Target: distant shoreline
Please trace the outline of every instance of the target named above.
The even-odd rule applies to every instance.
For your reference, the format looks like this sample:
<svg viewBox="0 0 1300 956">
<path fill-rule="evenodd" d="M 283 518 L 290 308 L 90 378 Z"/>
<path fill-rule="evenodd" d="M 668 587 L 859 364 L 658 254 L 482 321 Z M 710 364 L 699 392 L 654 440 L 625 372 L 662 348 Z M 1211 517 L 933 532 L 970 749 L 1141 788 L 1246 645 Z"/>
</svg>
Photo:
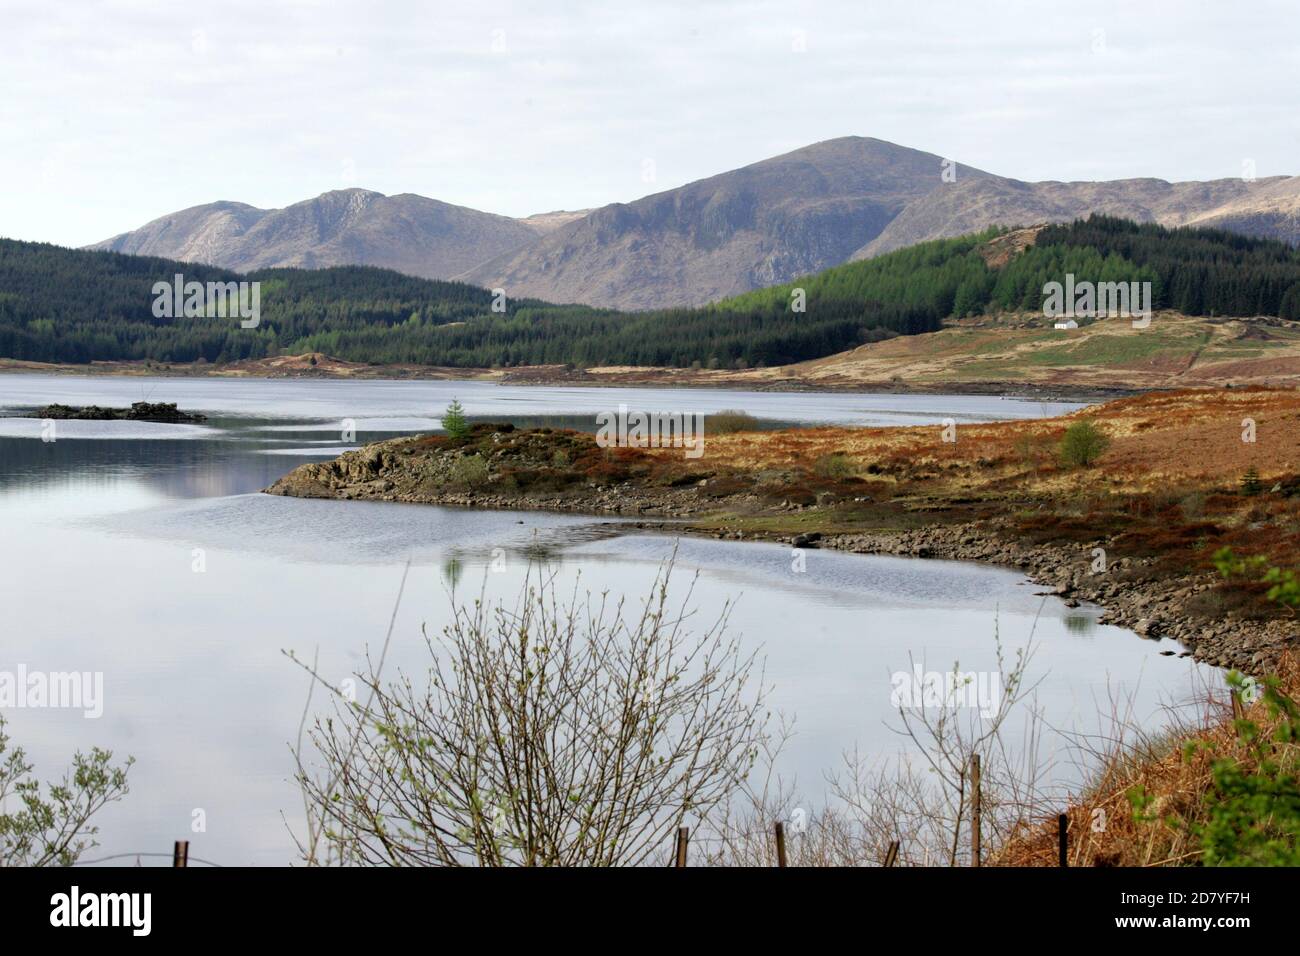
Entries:
<svg viewBox="0 0 1300 956">
<path fill-rule="evenodd" d="M 937 332 L 895 337 L 794 364 L 748 368 L 673 367 L 614 365 L 583 367 L 563 363 L 512 367 L 462 367 L 354 362 L 317 352 L 224 362 L 97 361 L 85 364 L 46 363 L 0 358 L 0 371 L 77 375 L 396 381 L 474 381 L 571 388 L 583 387 L 695 388 L 765 392 L 818 392 L 847 394 L 992 395 L 1040 400 L 1104 400 L 1169 390 L 1247 387 L 1294 388 L 1300 385 L 1300 324 L 1267 318 L 1239 319 L 1192 317 L 1162 310 L 1145 331 L 1122 320 L 1098 320 L 1078 329 L 1063 331 L 1045 327 L 1038 316 L 1011 315 L 954 320 Z"/>
<path fill-rule="evenodd" d="M 275 365 L 266 360 L 215 365 L 204 363 L 93 362 L 88 364 L 42 363 L 0 359 L 0 373 L 132 377 L 245 379 L 263 380 L 292 379 L 327 381 L 482 381 L 500 384 L 541 387 L 710 389 L 743 392 L 819 392 L 843 394 L 980 395 L 1041 400 L 1086 401 L 1125 397 L 1159 389 L 1139 389 L 1127 386 L 1057 385 L 1009 381 L 927 383 L 881 382 L 850 383 L 796 378 L 743 379 L 732 373 L 646 368 L 594 372 L 557 366 L 532 366 L 514 369 L 464 368 L 348 363 L 323 357 L 316 365 L 298 363 L 295 356 L 293 364 Z"/>
</svg>

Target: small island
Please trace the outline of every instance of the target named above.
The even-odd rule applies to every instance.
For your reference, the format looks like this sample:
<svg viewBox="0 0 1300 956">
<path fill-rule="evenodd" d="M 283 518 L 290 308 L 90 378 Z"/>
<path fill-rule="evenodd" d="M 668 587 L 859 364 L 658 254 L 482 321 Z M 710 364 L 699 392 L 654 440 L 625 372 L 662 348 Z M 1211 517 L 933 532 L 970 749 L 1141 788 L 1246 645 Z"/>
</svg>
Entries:
<svg viewBox="0 0 1300 956">
<path fill-rule="evenodd" d="M 94 405 L 77 407 L 55 403 L 41 408 L 35 413 L 35 417 L 56 420 L 84 420 L 105 421 L 118 420 L 181 424 L 196 424 L 206 422 L 208 417 L 198 413 L 190 413 L 179 411 L 176 403 L 152 403 L 143 401 L 134 403 L 128 408 L 107 408 Z"/>
</svg>

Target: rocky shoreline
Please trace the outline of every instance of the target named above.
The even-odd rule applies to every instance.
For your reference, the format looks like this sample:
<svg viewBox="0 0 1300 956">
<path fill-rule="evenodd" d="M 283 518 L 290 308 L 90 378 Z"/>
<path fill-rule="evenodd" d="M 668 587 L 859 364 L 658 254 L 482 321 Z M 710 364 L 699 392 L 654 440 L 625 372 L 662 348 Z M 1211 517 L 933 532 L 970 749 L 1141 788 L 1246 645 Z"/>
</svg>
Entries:
<svg viewBox="0 0 1300 956">
<path fill-rule="evenodd" d="M 602 485 L 592 482 L 548 492 L 454 488 L 449 483 L 456 456 L 419 454 L 419 439 L 405 438 L 378 443 L 344 454 L 334 461 L 302 465 L 267 489 L 271 495 L 416 503 L 458 507 L 550 511 L 634 519 L 633 528 L 731 540 L 784 542 L 793 547 L 834 549 L 848 552 L 981 562 L 1014 569 L 1068 604 L 1089 603 L 1103 608 L 1101 622 L 1130 629 L 1145 639 L 1171 642 L 1166 652 L 1260 676 L 1272 670 L 1283 651 L 1300 643 L 1293 619 L 1205 619 L 1205 614 L 1188 614 L 1187 605 L 1215 589 L 1218 580 L 1213 573 L 1191 571 L 1179 576 L 1154 573 L 1155 559 L 1112 555 L 1104 571 L 1094 571 L 1094 548 L 1105 547 L 1102 540 L 1069 545 L 1020 541 L 1006 520 L 945 524 L 935 521 L 915 530 L 832 533 L 725 529 L 726 516 L 753 513 L 759 502 L 754 495 L 718 493 L 707 477 L 674 487 L 652 487 L 633 481 Z M 784 503 L 776 510 L 790 517 L 791 528 L 814 507 Z"/>
<path fill-rule="evenodd" d="M 1175 578 L 1144 578 L 1143 572 L 1154 564 L 1154 559 L 1120 557 L 1109 564 L 1105 572 L 1092 572 L 1092 549 L 1010 542 L 989 529 L 969 525 L 938 527 L 884 535 L 866 534 L 838 535 L 816 543 L 856 553 L 881 554 L 984 562 L 1015 569 L 1071 606 L 1084 601 L 1104 609 L 1099 622 L 1127 628 L 1147 640 L 1171 640 L 1187 650 L 1161 651 L 1260 676 L 1271 671 L 1284 651 L 1297 645 L 1297 625 L 1285 620 L 1224 620 L 1204 625 L 1191 623 L 1183 605 L 1217 586 L 1214 574 L 1190 574 Z"/>
<path fill-rule="evenodd" d="M 636 528 L 729 540 L 783 542 L 797 548 L 823 548 L 859 554 L 979 562 L 1015 570 L 1072 608 L 1086 602 L 1103 609 L 1098 623 L 1130 629 L 1142 639 L 1172 643 L 1162 654 L 1168 656 L 1191 657 L 1203 663 L 1261 677 L 1274 671 L 1284 651 L 1300 649 L 1300 626 L 1290 620 L 1222 620 L 1208 625 L 1192 624 L 1183 605 L 1216 587 L 1218 580 L 1214 574 L 1189 574 L 1178 578 L 1144 578 L 1143 571 L 1155 564 L 1153 559 L 1118 558 L 1103 572 L 1092 571 L 1092 550 L 1008 541 L 999 531 L 977 525 L 934 526 L 911 531 L 828 534 L 814 533 L 789 535 L 760 532 L 719 532 L 677 523 L 636 522 Z"/>
</svg>

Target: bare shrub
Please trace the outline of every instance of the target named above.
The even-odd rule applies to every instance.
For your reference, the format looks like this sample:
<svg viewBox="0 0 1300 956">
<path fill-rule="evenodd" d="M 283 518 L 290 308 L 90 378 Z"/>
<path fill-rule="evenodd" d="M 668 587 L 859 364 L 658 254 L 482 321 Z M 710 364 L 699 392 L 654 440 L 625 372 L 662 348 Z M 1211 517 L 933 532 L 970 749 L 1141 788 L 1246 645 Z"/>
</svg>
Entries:
<svg viewBox="0 0 1300 956">
<path fill-rule="evenodd" d="M 1206 494 L 1201 491 L 1194 491 L 1184 496 L 1179 503 L 1185 521 L 1192 522 L 1201 520 L 1204 516 L 1205 512 Z"/>
<path fill-rule="evenodd" d="M 712 435 L 720 435 L 748 431 L 758 430 L 759 422 L 755 417 L 744 411 L 735 409 L 725 409 L 708 415 L 706 419 L 706 428 Z"/>
<path fill-rule="evenodd" d="M 847 454 L 836 452 L 820 456 L 814 463 L 813 470 L 818 477 L 836 480 L 840 480 L 855 476 L 859 470 L 856 462 Z"/>
<path fill-rule="evenodd" d="M 437 639 L 425 634 L 429 658 L 428 676 L 385 682 L 367 654 L 364 705 L 335 696 L 333 716 L 318 721 L 309 735 L 322 770 L 309 773 L 301 744 L 296 755 L 308 819 L 307 838 L 298 842 L 307 863 L 423 865 L 631 865 L 665 861 L 677 826 L 704 824 L 744 783 L 766 738 L 765 692 L 752 657 L 726 631 L 727 611 L 697 635 L 687 627 L 692 587 L 677 610 L 668 605 L 670 562 L 661 568 L 640 610 L 577 593 L 561 604 L 552 579 L 529 580 L 513 608 L 479 599 L 470 606 L 456 605 L 454 620 Z"/>
<path fill-rule="evenodd" d="M 1013 443 L 1015 453 L 1022 467 L 1027 470 L 1039 471 L 1052 460 L 1051 437 L 1030 431 L 1026 431 L 1021 434 L 1017 435 Z"/>
<path fill-rule="evenodd" d="M 871 761 L 855 749 L 844 755 L 843 767 L 828 774 L 830 801 L 816 809 L 798 798 L 795 786 L 771 778 L 779 747 L 765 751 L 769 774 L 746 789 L 718 830 L 708 861 L 720 865 L 775 865 L 774 824 L 779 821 L 786 827 L 788 863 L 798 866 L 881 865 L 892 842 L 900 843 L 900 866 L 961 866 L 971 862 L 971 756 L 981 755 L 981 837 L 982 857 L 1045 817 L 1053 802 L 1042 783 L 1050 767 L 1039 751 L 1044 725 L 1025 679 L 1032 654 L 1032 644 L 1007 661 L 998 642 L 998 694 L 986 711 L 968 706 L 960 692 L 933 702 L 904 702 L 898 707 L 899 723 L 893 728 L 905 741 L 906 751 L 894 759 Z M 1024 717 L 1024 729 L 1016 741 L 1009 740 L 1006 731 L 1014 715 Z M 964 672 L 954 663 L 949 685 L 960 690 Z"/>
<path fill-rule="evenodd" d="M 471 455 L 459 457 L 452 463 L 449 476 L 452 483 L 463 488 L 472 489 L 480 487 L 487 482 L 489 474 L 487 462 L 481 455 L 476 453 Z"/>
<path fill-rule="evenodd" d="M 1043 732 L 1052 730 L 1033 706 L 1025 713 L 1025 731 L 1013 745 L 1007 741 L 1009 705 L 1029 702 L 1022 689 L 1003 694 L 1004 705 L 990 723 L 975 729 L 949 708 L 907 715 L 900 730 L 913 747 L 902 764 L 870 763 L 855 751 L 845 755 L 844 769 L 833 775 L 831 804 L 813 813 L 789 786 L 761 786 L 732 819 L 710 861 L 725 865 L 775 865 L 774 823 L 785 824 L 789 864 L 807 866 L 879 865 L 893 840 L 901 843 L 900 865 L 966 866 L 972 861 L 970 756 L 981 754 L 982 863 L 987 866 L 1057 866 L 1057 814 L 1067 816 L 1069 866 L 1169 866 L 1251 861 L 1278 864 L 1295 859 L 1296 769 L 1300 764 L 1294 730 L 1296 709 L 1287 696 L 1300 688 L 1300 666 L 1287 657 L 1254 704 L 1242 704 L 1237 717 L 1223 691 L 1208 685 L 1184 702 L 1166 704 L 1163 726 L 1154 731 L 1134 712 L 1133 697 L 1113 694 L 1098 710 L 1096 730 L 1059 732 L 1067 757 L 1086 783 L 1071 791 L 1043 786 L 1051 764 L 1039 756 Z M 1242 687 L 1244 679 L 1230 675 L 1229 683 Z M 1023 673 L 1023 657 L 1010 673 Z"/>
</svg>

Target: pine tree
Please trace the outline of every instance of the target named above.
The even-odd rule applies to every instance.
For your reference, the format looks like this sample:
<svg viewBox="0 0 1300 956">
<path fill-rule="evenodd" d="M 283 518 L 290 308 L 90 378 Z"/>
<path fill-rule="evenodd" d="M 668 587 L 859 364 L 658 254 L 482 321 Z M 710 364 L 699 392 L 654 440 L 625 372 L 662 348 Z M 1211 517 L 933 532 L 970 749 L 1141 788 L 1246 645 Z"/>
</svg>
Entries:
<svg viewBox="0 0 1300 956">
<path fill-rule="evenodd" d="M 465 417 L 463 406 L 454 398 L 452 403 L 448 406 L 441 419 L 442 427 L 451 438 L 461 438 L 467 436 L 471 428 Z"/>
</svg>

